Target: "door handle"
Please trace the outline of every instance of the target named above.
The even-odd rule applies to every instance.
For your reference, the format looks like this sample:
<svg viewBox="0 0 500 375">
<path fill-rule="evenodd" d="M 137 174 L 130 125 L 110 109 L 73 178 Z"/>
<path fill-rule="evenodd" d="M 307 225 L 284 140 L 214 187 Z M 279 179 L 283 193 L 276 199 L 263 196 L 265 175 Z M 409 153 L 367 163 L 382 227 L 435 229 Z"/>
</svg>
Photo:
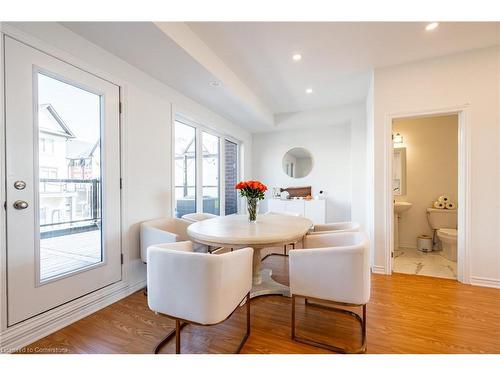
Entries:
<svg viewBox="0 0 500 375">
<path fill-rule="evenodd" d="M 22 210 L 28 208 L 28 203 L 26 201 L 18 200 L 14 202 L 13 207 L 18 210 Z"/>
</svg>

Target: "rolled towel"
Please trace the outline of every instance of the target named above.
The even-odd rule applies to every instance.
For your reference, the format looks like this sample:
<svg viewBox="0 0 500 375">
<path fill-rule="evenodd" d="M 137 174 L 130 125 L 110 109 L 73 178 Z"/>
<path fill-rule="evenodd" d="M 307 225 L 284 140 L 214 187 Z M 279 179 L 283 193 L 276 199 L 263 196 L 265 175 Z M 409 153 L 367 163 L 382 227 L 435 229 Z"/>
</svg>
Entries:
<svg viewBox="0 0 500 375">
<path fill-rule="evenodd" d="M 445 206 L 446 209 L 456 209 L 456 204 L 453 202 L 450 201 L 446 203 Z"/>
<path fill-rule="evenodd" d="M 445 203 L 437 201 L 435 202 L 434 202 L 433 206 L 435 207 L 433 208 L 440 209 L 444 209 L 445 207 Z"/>
<path fill-rule="evenodd" d="M 440 196 L 437 200 L 438 202 L 445 203 L 445 204 L 450 201 L 450 199 L 447 195 L 444 195 Z"/>
</svg>

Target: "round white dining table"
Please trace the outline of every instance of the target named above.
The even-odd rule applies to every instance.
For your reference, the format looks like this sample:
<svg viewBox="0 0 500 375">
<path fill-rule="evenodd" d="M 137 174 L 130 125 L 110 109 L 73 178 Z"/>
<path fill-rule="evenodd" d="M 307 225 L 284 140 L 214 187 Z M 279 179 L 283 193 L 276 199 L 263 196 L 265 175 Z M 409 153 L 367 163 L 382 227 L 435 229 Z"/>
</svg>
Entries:
<svg viewBox="0 0 500 375">
<path fill-rule="evenodd" d="M 273 271 L 269 269 L 261 269 L 261 249 L 280 246 L 299 242 L 313 225 L 312 221 L 306 218 L 279 214 L 270 214 L 268 215 L 259 215 L 256 222 L 250 223 L 247 215 L 229 215 L 196 222 L 190 225 L 187 230 L 189 237 L 196 242 L 211 246 L 231 248 L 235 249 L 246 247 L 254 248 L 253 259 L 253 285 L 251 293 L 251 297 L 270 294 L 280 294 L 290 296 L 289 287 L 274 281 L 271 276 Z"/>
</svg>

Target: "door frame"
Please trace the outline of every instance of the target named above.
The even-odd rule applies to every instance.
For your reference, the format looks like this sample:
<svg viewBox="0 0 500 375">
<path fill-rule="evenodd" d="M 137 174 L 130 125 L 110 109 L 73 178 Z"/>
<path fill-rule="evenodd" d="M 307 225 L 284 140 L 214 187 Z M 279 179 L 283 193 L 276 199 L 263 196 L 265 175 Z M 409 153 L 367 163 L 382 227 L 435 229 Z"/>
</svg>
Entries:
<svg viewBox="0 0 500 375">
<path fill-rule="evenodd" d="M 118 300 L 133 292 L 145 286 L 145 280 L 131 280 L 131 276 L 138 276 L 137 272 L 130 272 L 131 263 L 129 257 L 128 224 L 127 191 L 126 184 L 122 183 L 120 204 L 121 210 L 120 241 L 121 252 L 123 256 L 122 271 L 122 280 L 93 292 L 36 316 L 25 321 L 9 327 L 7 323 L 7 279 L 6 218 L 6 210 L 1 210 L 0 219 L 0 335 L 6 344 L 29 343 Z M 118 86 L 121 111 L 119 115 L 120 125 L 120 173 L 122 181 L 126 181 L 129 174 L 128 170 L 127 145 L 128 134 L 127 130 L 128 118 L 127 112 L 128 96 L 128 84 L 122 79 L 114 76 L 80 59 L 9 24 L 0 23 L 0 57 L 1 61 L 0 82 L 0 202 L 6 202 L 5 135 L 5 89 L 4 36 L 8 36 L 88 73 L 114 84 Z M 76 306 L 82 311 L 77 311 Z"/>
<path fill-rule="evenodd" d="M 462 105 L 448 107 L 390 113 L 385 116 L 384 127 L 384 145 L 385 151 L 384 156 L 385 166 L 384 170 L 385 192 L 385 208 L 386 232 L 384 257 L 385 273 L 392 275 L 392 256 L 394 249 L 393 197 L 392 190 L 392 166 L 393 144 L 392 136 L 394 119 L 429 117 L 454 114 L 458 115 L 458 222 L 459 228 L 457 242 L 457 281 L 470 284 L 470 262 L 469 258 L 470 250 L 470 205 L 471 201 L 470 186 L 470 157 L 471 153 L 470 130 L 470 105 L 467 103 Z"/>
</svg>

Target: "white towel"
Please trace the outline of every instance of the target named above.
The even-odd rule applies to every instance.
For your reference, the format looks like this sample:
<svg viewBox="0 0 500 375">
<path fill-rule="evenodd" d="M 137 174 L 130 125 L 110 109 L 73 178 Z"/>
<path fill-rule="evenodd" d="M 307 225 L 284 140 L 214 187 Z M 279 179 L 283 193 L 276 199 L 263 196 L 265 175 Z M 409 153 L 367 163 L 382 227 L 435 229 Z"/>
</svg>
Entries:
<svg viewBox="0 0 500 375">
<path fill-rule="evenodd" d="M 445 207 L 445 203 L 437 201 L 435 203 L 434 201 L 433 207 L 437 209 L 444 209 Z"/>
<path fill-rule="evenodd" d="M 456 204 L 453 202 L 450 201 L 446 203 L 445 206 L 446 209 L 456 209 Z"/>
<path fill-rule="evenodd" d="M 440 196 L 437 200 L 438 202 L 445 203 L 450 202 L 450 198 L 446 195 L 444 195 Z"/>
</svg>

